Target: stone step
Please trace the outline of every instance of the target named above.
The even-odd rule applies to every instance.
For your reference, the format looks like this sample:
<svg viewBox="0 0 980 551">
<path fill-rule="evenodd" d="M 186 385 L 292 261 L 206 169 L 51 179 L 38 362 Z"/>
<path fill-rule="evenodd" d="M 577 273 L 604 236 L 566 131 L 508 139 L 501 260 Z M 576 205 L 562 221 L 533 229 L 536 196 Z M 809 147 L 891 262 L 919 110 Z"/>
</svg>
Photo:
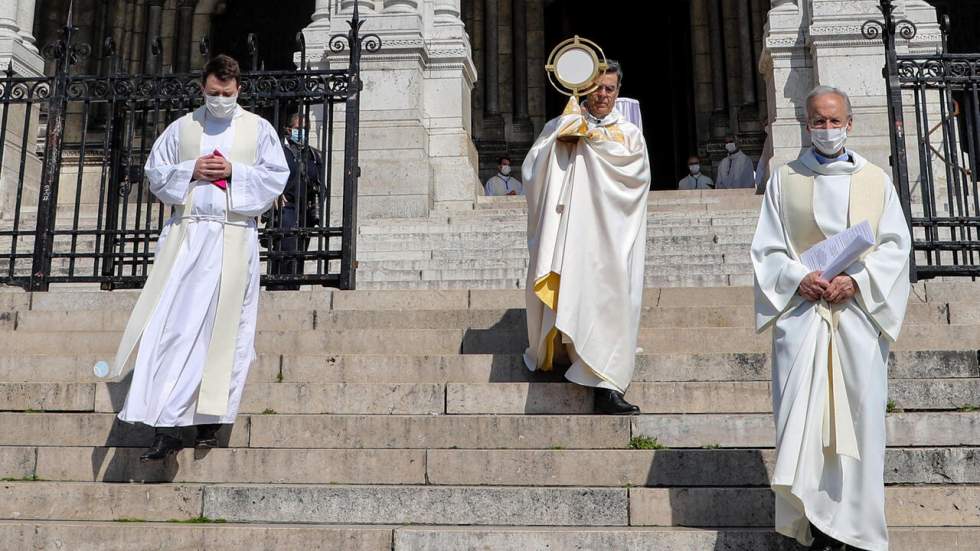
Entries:
<svg viewBox="0 0 980 551">
<path fill-rule="evenodd" d="M 384 527 L 320 525 L 247 524 L 149 523 L 128 519 L 118 522 L 52 521 L 0 521 L 0 538 L 10 550 L 43 549 L 69 549 L 73 551 L 102 551 L 108 549 L 136 549 L 234 551 L 244 549 L 274 550 L 303 549 L 309 551 L 391 551 L 392 529 Z"/>
<path fill-rule="evenodd" d="M 632 487 L 768 486 L 775 460 L 774 449 L 551 450 L 504 450 L 288 449 L 220 448 L 205 452 L 186 448 L 169 461 L 148 464 L 138 461 L 145 448 L 67 447 L 22 447 L 0 446 L 0 479 L 84 482 L 307 484 L 366 484 L 468 486 L 565 486 Z M 889 448 L 885 455 L 885 484 L 980 484 L 980 448 Z"/>
<path fill-rule="evenodd" d="M 236 551 L 243 549 L 330 551 L 532 551 L 614 549 L 618 551 L 703 551 L 709 549 L 768 551 L 796 551 L 800 548 L 787 539 L 766 529 L 739 528 L 697 529 L 665 527 L 481 527 L 417 526 L 390 527 L 304 524 L 187 524 L 131 522 L 39 521 L 0 521 L 0 539 L 11 544 L 11 549 L 70 549 L 74 551 L 101 551 L 105 549 L 206 549 L 210 551 Z M 890 550 L 909 551 L 930 548 L 954 551 L 973 550 L 980 528 L 907 528 L 897 527 L 889 530 Z"/>
<path fill-rule="evenodd" d="M 452 223 L 420 221 L 416 224 L 380 225 L 363 225 L 358 228 L 359 240 L 369 240 L 373 238 L 397 238 L 403 235 L 424 235 L 434 237 L 442 237 L 474 234 L 495 236 L 500 239 L 525 236 L 527 231 L 527 220 L 522 217 L 489 224 L 482 222 L 460 222 Z M 754 233 L 758 220 L 743 218 L 719 218 L 702 221 L 696 218 L 692 220 L 684 220 L 651 218 L 647 223 L 647 237 L 716 235 L 720 232 Z"/>
<path fill-rule="evenodd" d="M 772 414 L 704 414 L 700 415 L 642 415 L 632 419 L 633 435 L 654 438 L 663 446 L 685 448 L 710 446 L 731 447 L 757 447 L 766 448 L 775 446 Z M 980 411 L 966 412 L 936 412 L 894 413 L 888 414 L 886 421 L 889 446 L 971 446 L 980 444 Z"/>
<path fill-rule="evenodd" d="M 568 383 L 545 382 L 537 383 L 450 383 L 446 385 L 429 383 L 253 383 L 245 389 L 240 408 L 241 413 L 378 415 L 414 414 L 488 415 L 515 414 L 560 415 L 593 413 L 593 393 L 591 389 Z M 633 382 L 625 397 L 646 413 L 765 413 L 771 411 L 771 384 L 764 381 L 740 382 Z M 120 412 L 130 385 L 125 383 L 0 383 L 0 411 L 93 412 Z M 889 397 L 897 408 L 905 410 L 955 410 L 967 407 L 980 407 L 980 378 L 954 378 L 950 379 L 892 379 L 889 383 Z"/>
<path fill-rule="evenodd" d="M 511 236 L 500 236 L 494 233 L 479 234 L 473 233 L 451 234 L 444 236 L 435 236 L 424 234 L 408 234 L 394 238 L 360 239 L 358 243 L 358 249 L 365 251 L 417 250 L 459 249 L 466 250 L 522 248 L 527 246 L 526 236 L 522 234 Z M 696 248 L 711 245 L 734 245 L 740 247 L 747 258 L 753 232 L 741 231 L 734 232 L 726 231 L 701 235 L 649 236 L 647 240 L 647 253 L 674 248 L 680 252 L 684 249 Z"/>
<path fill-rule="evenodd" d="M 284 292 L 262 291 L 260 300 L 261 308 L 275 310 L 300 310 L 308 308 L 350 310 L 354 309 L 429 310 L 515 308 L 524 306 L 525 294 L 519 290 L 495 290 L 475 289 L 444 291 L 341 291 L 306 287 L 301 290 Z M 54 285 L 49 293 L 29 293 L 16 288 L 0 287 L 0 311 L 19 310 L 97 310 L 132 309 L 140 292 L 134 290 L 100 291 L 97 284 Z M 726 306 L 731 305 L 752 306 L 754 294 L 751 285 L 712 289 L 692 288 L 662 288 L 648 287 L 644 293 L 644 303 L 648 306 Z M 980 282 L 939 282 L 931 281 L 916 283 L 910 302 L 928 302 L 936 304 L 962 303 L 980 305 Z"/>
<path fill-rule="evenodd" d="M 764 529 L 727 528 L 721 529 L 700 529 L 657 527 L 556 528 L 552 527 L 493 528 L 473 527 L 405 527 L 394 530 L 394 550 L 431 551 L 470 551 L 475 550 L 514 551 L 591 550 L 606 549 L 620 551 L 703 551 L 707 550 L 754 551 L 796 551 L 803 549 L 789 539 Z M 963 527 L 957 528 L 911 528 L 889 527 L 889 548 L 893 551 L 916 551 L 929 548 L 957 551 L 974 549 L 976 538 L 980 537 L 980 529 Z"/>
<path fill-rule="evenodd" d="M 475 289 L 518 289 L 524 287 L 525 281 L 523 276 L 519 279 L 476 279 L 409 281 L 376 281 L 358 282 L 358 288 L 364 290 L 452 290 Z M 645 285 L 649 287 L 676 287 L 681 288 L 698 287 L 702 288 L 717 287 L 743 286 L 752 282 L 751 273 L 741 275 L 701 275 L 661 276 L 655 275 L 645 278 Z"/>
<path fill-rule="evenodd" d="M 467 383 L 564 381 L 561 372 L 529 372 L 520 354 L 420 355 L 337 355 L 259 354 L 249 373 L 249 384 L 280 382 L 303 383 Z M 732 382 L 769 381 L 771 376 L 767 353 L 676 354 L 637 354 L 633 382 L 694 382 L 715 381 Z M 7 352 L 0 355 L 0 381 L 12 383 L 97 383 L 91 367 L 105 355 L 20 355 Z M 892 351 L 889 358 L 889 376 L 895 379 L 940 379 L 980 377 L 977 350 L 939 350 L 935 351 Z"/>
<path fill-rule="evenodd" d="M 640 436 L 655 438 L 661 445 L 673 448 L 702 448 L 706 446 L 772 448 L 775 438 L 771 413 L 745 413 L 741 414 L 675 414 L 643 415 L 632 418 L 591 415 L 241 415 L 226 437 L 229 446 L 260 448 L 394 448 L 415 449 L 438 448 L 482 449 L 589 449 L 628 448 L 631 437 Z M 5 429 L 0 435 L 0 446 L 81 446 L 144 447 L 152 440 L 152 430 L 140 425 L 129 425 L 106 413 L 0 413 Z M 887 414 L 888 444 L 894 447 L 980 446 L 980 413 L 974 412 L 912 412 Z"/>
<path fill-rule="evenodd" d="M 627 448 L 630 437 L 629 418 L 607 416 L 474 416 L 422 415 L 300 415 L 269 414 L 265 415 L 240 415 L 228 434 L 222 438 L 232 447 L 273 448 L 334 448 L 353 449 L 374 448 L 397 449 L 456 448 L 546 449 L 559 446 L 571 449 L 588 449 Z M 153 437 L 153 430 L 142 425 L 130 425 L 117 420 L 111 413 L 0 413 L 0 422 L 4 428 L 0 433 L 0 446 L 79 446 L 146 447 Z"/>
<path fill-rule="evenodd" d="M 493 268 L 479 269 L 425 269 L 421 270 L 411 269 L 405 270 L 386 267 L 382 269 L 358 269 L 357 277 L 359 282 L 398 282 L 433 281 L 438 282 L 460 280 L 523 280 L 528 276 L 526 267 Z M 725 263 L 721 264 L 704 264 L 647 266 L 644 279 L 646 286 L 657 286 L 657 279 L 672 278 L 695 278 L 727 277 L 731 275 L 745 275 L 751 277 L 752 269 L 751 264 L 741 263 Z"/>
<path fill-rule="evenodd" d="M 512 354 L 523 353 L 528 345 L 526 332 L 470 329 L 399 330 L 365 329 L 341 330 L 289 331 L 259 331 L 256 335 L 256 348 L 259 353 L 326 354 Z M 637 346 L 647 353 L 687 353 L 693 349 L 703 353 L 742 352 L 766 352 L 772 347 L 769 333 L 757 334 L 750 327 L 727 327 L 679 328 L 675 327 L 641 327 Z M 45 353 L 55 341 L 79 354 L 113 354 L 122 334 L 118 331 L 66 332 L 34 332 L 0 331 L 0 350 L 32 355 Z M 892 348 L 897 351 L 921 350 L 980 349 L 980 325 L 909 325 Z"/>
<path fill-rule="evenodd" d="M 345 311 L 310 309 L 289 311 L 260 308 L 257 323 L 258 330 L 332 330 L 350 328 L 381 329 L 440 329 L 457 328 L 520 332 L 526 330 L 526 315 L 524 309 L 466 310 L 401 310 L 351 310 Z M 125 328 L 129 313 L 123 310 L 91 310 L 47 311 L 36 310 L 15 312 L 6 319 L 0 313 L 0 331 L 11 330 L 28 332 L 43 331 L 120 331 Z M 751 306 L 687 307 L 643 307 L 641 327 L 755 327 L 754 310 Z M 939 325 L 958 324 L 963 320 L 972 321 L 974 306 L 961 304 L 945 305 L 914 303 L 909 305 L 905 320 L 906 325 Z"/>
</svg>

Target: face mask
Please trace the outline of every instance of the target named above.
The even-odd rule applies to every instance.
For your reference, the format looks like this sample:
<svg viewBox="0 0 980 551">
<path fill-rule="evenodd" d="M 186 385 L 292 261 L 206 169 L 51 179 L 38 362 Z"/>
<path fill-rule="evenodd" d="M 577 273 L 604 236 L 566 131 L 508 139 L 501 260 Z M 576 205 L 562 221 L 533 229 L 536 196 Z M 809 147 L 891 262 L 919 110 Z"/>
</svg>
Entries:
<svg viewBox="0 0 980 551">
<path fill-rule="evenodd" d="M 826 156 L 833 156 L 843 149 L 845 143 L 847 138 L 846 128 L 831 128 L 827 129 L 810 129 L 811 141 L 817 151 Z"/>
<path fill-rule="evenodd" d="M 205 95 L 207 110 L 213 116 L 220 119 L 228 119 L 234 114 L 237 103 L 237 95 L 230 97 Z"/>
<path fill-rule="evenodd" d="M 700 165 L 698 164 L 690 164 L 689 167 L 690 172 L 692 175 L 696 175 L 700 173 Z"/>
<path fill-rule="evenodd" d="M 509 165 L 505 165 L 500 167 L 500 173 L 505 176 L 506 176 L 510 175 L 511 171 L 511 167 Z"/>
<path fill-rule="evenodd" d="M 736 144 L 734 143 L 726 143 L 725 146 L 726 151 L 730 154 L 735 153 L 738 149 Z"/>
<path fill-rule="evenodd" d="M 295 143 L 299 144 L 303 142 L 304 134 L 303 129 L 294 128 L 290 130 L 290 140 Z"/>
</svg>

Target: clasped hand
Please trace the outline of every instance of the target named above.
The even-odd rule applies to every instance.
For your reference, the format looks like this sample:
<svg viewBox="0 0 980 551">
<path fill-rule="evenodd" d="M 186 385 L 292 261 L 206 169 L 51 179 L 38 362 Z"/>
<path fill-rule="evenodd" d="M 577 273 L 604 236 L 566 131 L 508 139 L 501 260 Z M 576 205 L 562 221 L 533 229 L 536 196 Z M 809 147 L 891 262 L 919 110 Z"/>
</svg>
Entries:
<svg viewBox="0 0 980 551">
<path fill-rule="evenodd" d="M 224 179 L 230 179 L 232 172 L 232 164 L 226 159 L 212 154 L 208 154 L 197 159 L 194 169 L 193 176 L 193 180 L 211 181 L 211 182 Z"/>
<path fill-rule="evenodd" d="M 814 302 L 822 299 L 831 304 L 840 304 L 852 299 L 857 292 L 858 288 L 853 278 L 847 275 L 838 275 L 829 282 L 823 279 L 820 272 L 816 271 L 808 274 L 801 282 L 798 289 L 798 293 L 807 300 Z"/>
</svg>

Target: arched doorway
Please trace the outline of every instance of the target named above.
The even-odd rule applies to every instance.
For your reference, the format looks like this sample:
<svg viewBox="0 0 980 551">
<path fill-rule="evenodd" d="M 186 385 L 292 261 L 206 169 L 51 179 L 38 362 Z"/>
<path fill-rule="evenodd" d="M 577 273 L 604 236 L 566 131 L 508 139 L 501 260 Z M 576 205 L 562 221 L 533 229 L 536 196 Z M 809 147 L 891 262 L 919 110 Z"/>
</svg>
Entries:
<svg viewBox="0 0 980 551">
<path fill-rule="evenodd" d="M 657 2 L 655 23 L 646 17 L 630 16 L 630 8 L 607 2 L 608 11 L 596 12 L 597 3 L 593 0 L 563 0 L 545 4 L 545 51 L 549 52 L 559 42 L 576 34 L 597 42 L 609 58 L 620 61 L 624 69 L 623 96 L 634 98 L 640 102 L 643 117 L 644 133 L 652 163 L 652 188 L 657 189 L 675 189 L 677 181 L 686 174 L 686 157 L 697 150 L 693 93 L 693 59 L 691 49 L 691 0 L 661 0 Z M 549 87 L 546 98 L 547 118 L 557 117 L 567 99 Z"/>
<path fill-rule="evenodd" d="M 212 18 L 210 37 L 212 54 L 227 54 L 238 60 L 244 69 L 250 68 L 251 62 L 247 40 L 249 33 L 256 33 L 258 56 L 256 69 L 275 70 L 287 70 L 295 68 L 294 54 L 298 49 L 295 41 L 296 33 L 308 25 L 315 8 L 315 0 L 289 0 L 287 9 L 283 3 L 266 0 L 227 0 L 218 10 Z"/>
</svg>

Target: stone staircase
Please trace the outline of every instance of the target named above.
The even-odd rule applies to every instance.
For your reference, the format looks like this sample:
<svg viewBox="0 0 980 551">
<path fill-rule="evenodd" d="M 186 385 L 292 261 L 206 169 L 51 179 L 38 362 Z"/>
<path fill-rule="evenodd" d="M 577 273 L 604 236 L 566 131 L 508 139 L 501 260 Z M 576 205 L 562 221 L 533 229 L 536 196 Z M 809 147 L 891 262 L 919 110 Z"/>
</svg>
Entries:
<svg viewBox="0 0 980 551">
<path fill-rule="evenodd" d="M 714 288 L 649 288 L 645 294 L 637 373 L 628 395 L 646 414 L 633 418 L 592 415 L 590 391 L 563 382 L 554 374 L 530 374 L 518 356 L 525 346 L 522 289 L 406 290 L 332 292 L 322 289 L 262 294 L 257 342 L 259 357 L 251 372 L 238 422 L 221 436 L 226 447 L 208 451 L 186 450 L 161 465 L 143 465 L 137 460 L 153 434 L 148 428 L 125 425 L 113 419 L 125 396 L 125 384 L 94 383 L 90 367 L 113 352 L 136 295 L 129 291 L 99 292 L 76 286 L 33 295 L 10 289 L 0 291 L 0 481 L 0 549 L 114 549 L 490 551 L 599 550 L 661 551 L 798 549 L 772 532 L 773 499 L 767 485 L 773 460 L 768 335 L 754 335 L 751 288 L 733 286 Z M 886 491 L 893 550 L 973 550 L 980 533 L 980 283 L 918 283 L 903 335 L 892 353 Z"/>
<path fill-rule="evenodd" d="M 423 219 L 387 219 L 361 222 L 358 234 L 358 287 L 362 289 L 429 289 L 520 288 L 525 285 L 527 262 L 527 209 L 524 197 L 480 197 L 472 211 L 438 211 Z M 658 191 L 650 193 L 649 206 L 646 285 L 650 287 L 707 287 L 752 285 L 752 270 L 748 251 L 758 217 L 762 197 L 753 194 L 754 190 L 708 190 L 704 191 Z"/>
</svg>

